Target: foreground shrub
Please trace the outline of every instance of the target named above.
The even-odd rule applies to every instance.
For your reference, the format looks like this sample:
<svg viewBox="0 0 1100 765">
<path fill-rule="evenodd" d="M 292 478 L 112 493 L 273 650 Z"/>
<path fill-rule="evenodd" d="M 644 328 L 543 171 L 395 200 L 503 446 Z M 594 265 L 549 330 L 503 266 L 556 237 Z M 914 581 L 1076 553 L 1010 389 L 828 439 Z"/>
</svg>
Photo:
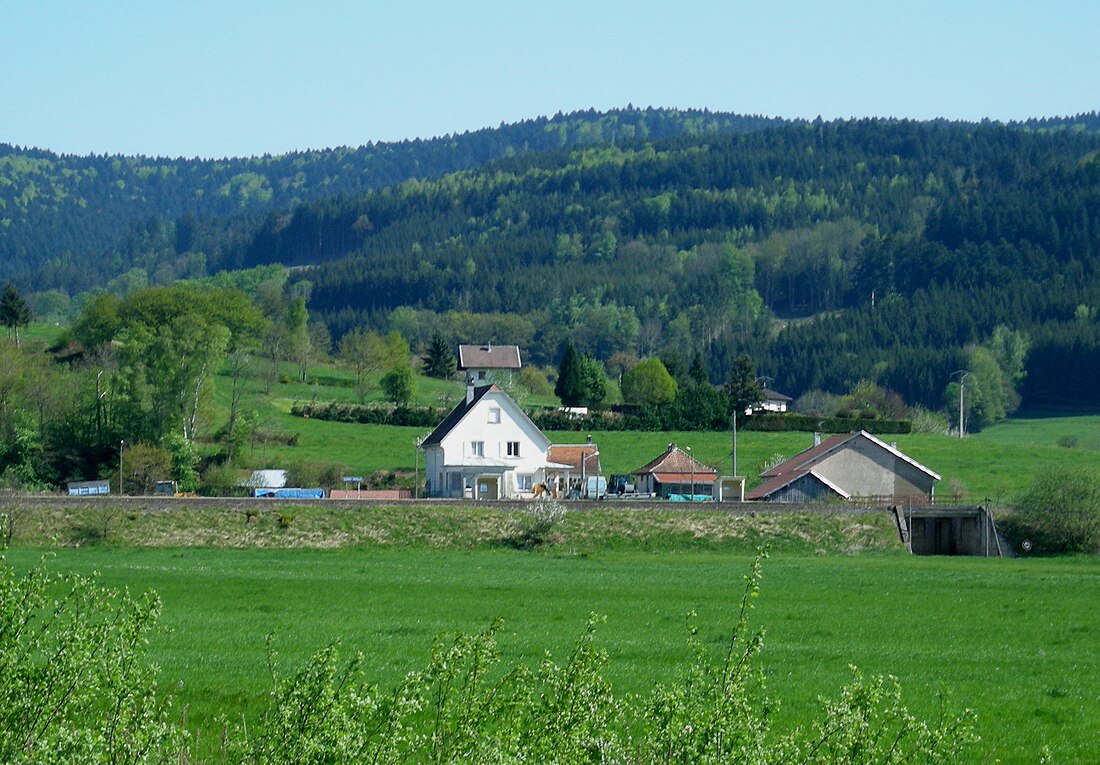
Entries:
<svg viewBox="0 0 1100 765">
<path fill-rule="evenodd" d="M 158 698 L 155 673 L 142 658 L 146 639 L 159 614 L 159 602 L 152 594 L 135 599 L 100 586 L 94 580 L 78 576 L 50 577 L 41 564 L 22 577 L 0 564 L 0 763 L 150 763 L 170 761 L 183 752 L 181 733 L 170 721 L 168 703 Z"/>
<path fill-rule="evenodd" d="M 508 540 L 514 546 L 525 549 L 539 546 L 548 542 L 553 532 L 564 520 L 566 513 L 565 505 L 552 498 L 540 498 L 530 503 L 524 508 L 512 514 L 509 521 L 512 533 Z"/>
<path fill-rule="evenodd" d="M 1030 539 L 1038 552 L 1083 552 L 1090 553 L 1100 551 L 1100 468 L 1060 468 L 1038 474 L 1029 490 L 1018 502 L 1018 510 L 1005 524 L 1006 531 L 1016 540 Z"/>
</svg>

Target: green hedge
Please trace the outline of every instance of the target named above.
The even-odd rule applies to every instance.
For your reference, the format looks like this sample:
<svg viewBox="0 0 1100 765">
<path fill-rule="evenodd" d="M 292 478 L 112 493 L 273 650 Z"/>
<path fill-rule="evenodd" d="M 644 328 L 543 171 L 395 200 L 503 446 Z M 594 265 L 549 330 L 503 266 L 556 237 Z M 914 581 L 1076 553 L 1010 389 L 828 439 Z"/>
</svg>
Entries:
<svg viewBox="0 0 1100 765">
<path fill-rule="evenodd" d="M 704 420 L 691 416 L 674 402 L 666 405 L 647 407 L 616 407 L 614 411 L 591 413 L 584 417 L 577 417 L 555 410 L 536 411 L 531 418 L 542 430 L 574 431 L 721 431 L 729 430 L 730 424 L 726 417 L 715 417 Z M 836 417 L 827 418 L 788 413 L 768 413 L 738 418 L 738 429 L 743 430 L 775 432 L 788 431 L 840 433 L 862 430 L 875 434 L 903 434 L 912 432 L 912 423 L 906 420 L 865 419 Z"/>
<path fill-rule="evenodd" d="M 837 433 L 864 430 L 873 434 L 906 434 L 912 432 L 912 422 L 907 420 L 895 420 L 835 417 L 827 418 L 790 413 L 768 413 L 739 419 L 738 426 L 742 430 L 775 432 L 788 431 L 819 432 Z"/>
<path fill-rule="evenodd" d="M 613 411 L 597 411 L 583 417 L 573 416 L 555 409 L 538 410 L 532 414 L 532 420 L 541 430 L 548 431 L 722 431 L 729 429 L 728 418 L 715 416 L 701 419 L 675 402 L 666 405 L 618 407 Z M 304 403 L 293 405 L 291 413 L 296 416 L 321 420 L 365 424 L 436 427 L 450 410 L 428 407 L 390 407 L 374 405 Z M 737 418 L 739 430 L 778 432 L 790 431 L 839 433 L 863 430 L 876 434 L 903 434 L 911 432 L 911 422 L 904 420 L 825 418 L 789 413 L 769 413 Z"/>
<path fill-rule="evenodd" d="M 333 403 L 324 404 L 312 403 L 294 404 L 291 410 L 292 415 L 307 418 L 329 421 L 365 424 L 429 427 L 434 427 L 446 416 L 449 410 L 429 407 L 395 407 Z"/>
</svg>

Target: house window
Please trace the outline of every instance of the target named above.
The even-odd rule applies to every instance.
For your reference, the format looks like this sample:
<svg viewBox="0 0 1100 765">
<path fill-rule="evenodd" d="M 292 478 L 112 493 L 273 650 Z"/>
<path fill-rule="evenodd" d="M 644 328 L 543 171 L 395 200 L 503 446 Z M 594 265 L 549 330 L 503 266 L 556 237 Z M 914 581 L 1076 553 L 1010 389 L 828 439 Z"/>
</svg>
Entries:
<svg viewBox="0 0 1100 765">
<path fill-rule="evenodd" d="M 533 486 L 533 476 L 530 474 L 517 474 L 516 478 L 517 484 L 517 489 L 520 491 L 531 491 Z"/>
<path fill-rule="evenodd" d="M 507 442 L 507 457 L 520 457 L 520 442 L 516 441 Z"/>
<path fill-rule="evenodd" d="M 489 409 L 488 420 L 489 424 L 499 424 L 501 421 L 501 412 L 500 408 L 494 407 Z"/>
<path fill-rule="evenodd" d="M 484 441 L 474 441 L 470 443 L 471 449 L 471 455 L 478 457 L 484 457 Z"/>
</svg>

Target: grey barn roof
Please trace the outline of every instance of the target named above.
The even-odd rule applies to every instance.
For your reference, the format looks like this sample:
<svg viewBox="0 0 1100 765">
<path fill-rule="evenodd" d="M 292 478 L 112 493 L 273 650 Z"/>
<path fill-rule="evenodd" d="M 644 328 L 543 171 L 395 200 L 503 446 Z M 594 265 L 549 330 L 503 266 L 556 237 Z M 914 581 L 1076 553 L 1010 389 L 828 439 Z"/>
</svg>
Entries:
<svg viewBox="0 0 1100 765">
<path fill-rule="evenodd" d="M 492 369 L 517 370 L 521 368 L 520 349 L 515 345 L 498 345 L 487 344 L 483 345 L 460 345 L 458 356 L 458 370 L 475 369 Z"/>
</svg>

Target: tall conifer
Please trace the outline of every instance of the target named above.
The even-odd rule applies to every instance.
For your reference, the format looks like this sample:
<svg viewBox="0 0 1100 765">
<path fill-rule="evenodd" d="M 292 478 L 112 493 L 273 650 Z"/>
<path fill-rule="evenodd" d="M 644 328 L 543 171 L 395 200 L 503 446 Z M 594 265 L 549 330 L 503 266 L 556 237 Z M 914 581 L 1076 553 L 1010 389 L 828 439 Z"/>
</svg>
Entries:
<svg viewBox="0 0 1100 765">
<path fill-rule="evenodd" d="M 558 377 L 555 387 L 555 392 L 564 406 L 579 406 L 584 398 L 584 378 L 580 359 L 571 342 L 567 341 L 558 370 Z"/>
</svg>

